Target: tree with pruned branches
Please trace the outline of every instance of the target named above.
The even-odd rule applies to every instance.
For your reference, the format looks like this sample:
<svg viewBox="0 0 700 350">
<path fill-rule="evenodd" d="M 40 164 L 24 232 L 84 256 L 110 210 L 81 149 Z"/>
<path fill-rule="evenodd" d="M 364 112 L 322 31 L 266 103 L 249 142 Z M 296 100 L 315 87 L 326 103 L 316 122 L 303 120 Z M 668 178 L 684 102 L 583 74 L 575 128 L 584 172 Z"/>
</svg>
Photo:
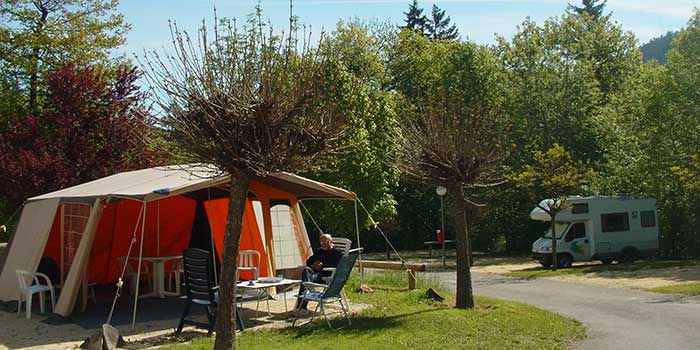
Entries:
<svg viewBox="0 0 700 350">
<path fill-rule="evenodd" d="M 533 163 L 525 165 L 522 171 L 512 175 L 512 179 L 519 186 L 527 190 L 533 199 L 538 200 L 544 195 L 545 200 L 538 203 L 537 207 L 549 215 L 551 220 L 552 258 L 551 256 L 552 269 L 556 271 L 562 257 L 557 255 L 557 247 L 556 216 L 563 210 L 568 208 L 570 204 L 567 200 L 568 196 L 578 194 L 584 191 L 584 186 L 590 183 L 595 174 L 588 163 L 574 160 L 572 154 L 559 144 L 555 144 L 545 151 L 536 151 L 533 155 Z"/>
<path fill-rule="evenodd" d="M 502 108 L 503 103 L 499 83 L 500 71 L 492 53 L 484 47 L 474 44 L 455 41 L 432 41 L 412 31 L 403 31 L 392 55 L 396 58 L 390 63 L 394 76 L 393 87 L 404 95 L 404 102 L 400 111 L 402 161 L 400 166 L 407 176 L 426 185 L 447 187 L 450 213 L 453 222 L 457 252 L 457 308 L 471 308 L 474 304 L 472 292 L 469 256 L 469 239 L 467 223 L 467 205 L 475 204 L 465 197 L 465 189 L 492 186 L 501 182 L 501 162 L 506 152 L 501 132 L 506 123 Z"/>
<path fill-rule="evenodd" d="M 334 58 L 310 46 L 311 32 L 299 39 L 299 31 L 292 17 L 288 33 L 277 35 L 261 21 L 261 11 L 258 6 L 256 16 L 240 27 L 232 20 L 215 18 L 212 34 L 204 22 L 194 38 L 172 23 L 173 53 L 165 56 L 150 52 L 141 60 L 157 95 L 157 102 L 165 113 L 164 123 L 176 133 L 183 142 L 183 147 L 201 162 L 212 164 L 230 177 L 230 197 L 222 258 L 221 284 L 217 314 L 215 349 L 235 349 L 235 275 L 243 213 L 251 177 L 263 177 L 272 172 L 309 170 L 320 165 L 324 157 L 342 149 L 341 140 L 347 127 L 346 105 L 353 99 L 353 80 L 351 75 L 339 67 Z"/>
</svg>

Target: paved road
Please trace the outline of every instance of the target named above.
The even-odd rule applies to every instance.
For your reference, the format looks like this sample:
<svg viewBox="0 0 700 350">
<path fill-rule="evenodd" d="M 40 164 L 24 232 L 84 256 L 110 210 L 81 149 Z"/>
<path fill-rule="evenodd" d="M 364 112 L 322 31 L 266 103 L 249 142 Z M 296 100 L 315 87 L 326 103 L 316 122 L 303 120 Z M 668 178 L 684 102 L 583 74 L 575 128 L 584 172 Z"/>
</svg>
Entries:
<svg viewBox="0 0 700 350">
<path fill-rule="evenodd" d="M 518 279 L 488 274 L 473 273 L 474 293 L 480 295 L 522 302 L 555 312 L 581 321 L 587 329 L 588 337 L 574 348 L 579 349 L 590 350 L 619 349 L 649 350 L 668 349 L 700 349 L 700 298 L 652 293 L 626 289 L 605 287 L 540 279 Z M 454 272 L 434 272 L 446 285 L 454 289 L 456 284 L 456 276 Z"/>
</svg>

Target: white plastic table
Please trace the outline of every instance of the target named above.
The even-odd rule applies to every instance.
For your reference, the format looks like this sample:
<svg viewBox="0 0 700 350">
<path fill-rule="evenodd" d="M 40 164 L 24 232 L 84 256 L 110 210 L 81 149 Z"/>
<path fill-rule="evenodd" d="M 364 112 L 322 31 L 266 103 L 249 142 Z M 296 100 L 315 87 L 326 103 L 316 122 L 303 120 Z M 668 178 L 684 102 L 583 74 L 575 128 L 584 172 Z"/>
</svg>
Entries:
<svg viewBox="0 0 700 350">
<path fill-rule="evenodd" d="M 256 290 L 258 298 L 257 300 L 259 304 L 259 302 L 264 290 L 268 288 L 277 287 L 283 287 L 284 293 L 294 286 L 299 284 L 303 281 L 299 280 L 286 279 L 286 278 L 280 281 L 271 283 L 267 283 L 259 282 L 259 280 L 253 281 L 253 285 L 248 281 L 243 281 L 236 284 L 237 288 L 245 289 Z M 284 298 L 285 308 L 285 313 L 289 312 L 287 304 L 286 294 Z"/>
<path fill-rule="evenodd" d="M 144 257 L 141 258 L 143 262 L 151 262 L 154 270 L 152 274 L 153 282 L 152 284 L 153 288 L 153 292 L 138 296 L 141 298 L 157 297 L 162 299 L 168 296 L 178 296 L 178 293 L 166 291 L 164 283 L 165 275 L 164 270 L 165 270 L 164 266 L 167 261 L 182 259 L 182 256 L 173 256 L 151 257 Z M 131 257 L 130 260 L 134 261 L 138 261 L 139 257 Z"/>
</svg>

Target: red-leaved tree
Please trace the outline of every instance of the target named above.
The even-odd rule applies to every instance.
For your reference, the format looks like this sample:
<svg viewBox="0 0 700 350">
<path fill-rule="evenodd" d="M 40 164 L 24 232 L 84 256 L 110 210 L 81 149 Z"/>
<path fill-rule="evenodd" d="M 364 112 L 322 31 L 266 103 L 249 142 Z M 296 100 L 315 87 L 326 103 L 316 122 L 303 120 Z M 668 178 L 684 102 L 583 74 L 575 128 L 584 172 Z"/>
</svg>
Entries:
<svg viewBox="0 0 700 350">
<path fill-rule="evenodd" d="M 79 67 L 69 63 L 47 76 L 47 106 L 41 115 L 17 115 L 9 117 L 9 124 L 0 135 L 0 192 L 0 196 L 14 207 L 21 205 L 26 198 L 95 179 L 118 172 L 152 166 L 163 159 L 162 154 L 147 145 L 154 128 L 144 103 L 145 97 L 136 84 L 139 74 L 134 67 L 122 66 L 109 70 L 92 67 Z"/>
</svg>

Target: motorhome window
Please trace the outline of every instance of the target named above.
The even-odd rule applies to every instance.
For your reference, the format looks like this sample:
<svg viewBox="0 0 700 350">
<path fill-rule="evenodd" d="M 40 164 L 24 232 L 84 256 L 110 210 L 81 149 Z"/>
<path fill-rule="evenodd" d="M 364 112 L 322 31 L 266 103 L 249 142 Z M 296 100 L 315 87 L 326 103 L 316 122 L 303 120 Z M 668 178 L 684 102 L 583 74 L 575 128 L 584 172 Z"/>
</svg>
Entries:
<svg viewBox="0 0 700 350">
<path fill-rule="evenodd" d="M 568 230 L 566 230 L 570 223 L 568 222 L 557 222 L 556 225 L 556 234 L 558 239 L 562 237 L 567 231 Z M 551 238 L 551 224 L 550 227 L 545 231 L 544 238 Z"/>
<path fill-rule="evenodd" d="M 655 213 L 652 209 L 648 211 L 640 211 L 641 219 L 641 227 L 654 227 L 656 226 Z"/>
<path fill-rule="evenodd" d="M 575 239 L 581 238 L 585 238 L 586 236 L 585 224 L 583 223 L 575 223 L 570 226 L 570 228 L 566 235 L 565 241 L 569 242 Z"/>
<path fill-rule="evenodd" d="M 589 207 L 588 203 L 577 203 L 573 205 L 572 209 L 572 213 L 575 214 L 581 214 L 588 213 L 589 211 Z"/>
<path fill-rule="evenodd" d="M 585 223 L 576 223 L 571 227 L 570 231 L 573 235 L 573 239 L 581 238 L 585 238 L 586 236 L 586 232 Z"/>
<path fill-rule="evenodd" d="M 612 232 L 629 231 L 629 216 L 626 212 L 624 213 L 620 213 L 602 214 L 601 217 L 602 228 L 602 232 Z"/>
</svg>

